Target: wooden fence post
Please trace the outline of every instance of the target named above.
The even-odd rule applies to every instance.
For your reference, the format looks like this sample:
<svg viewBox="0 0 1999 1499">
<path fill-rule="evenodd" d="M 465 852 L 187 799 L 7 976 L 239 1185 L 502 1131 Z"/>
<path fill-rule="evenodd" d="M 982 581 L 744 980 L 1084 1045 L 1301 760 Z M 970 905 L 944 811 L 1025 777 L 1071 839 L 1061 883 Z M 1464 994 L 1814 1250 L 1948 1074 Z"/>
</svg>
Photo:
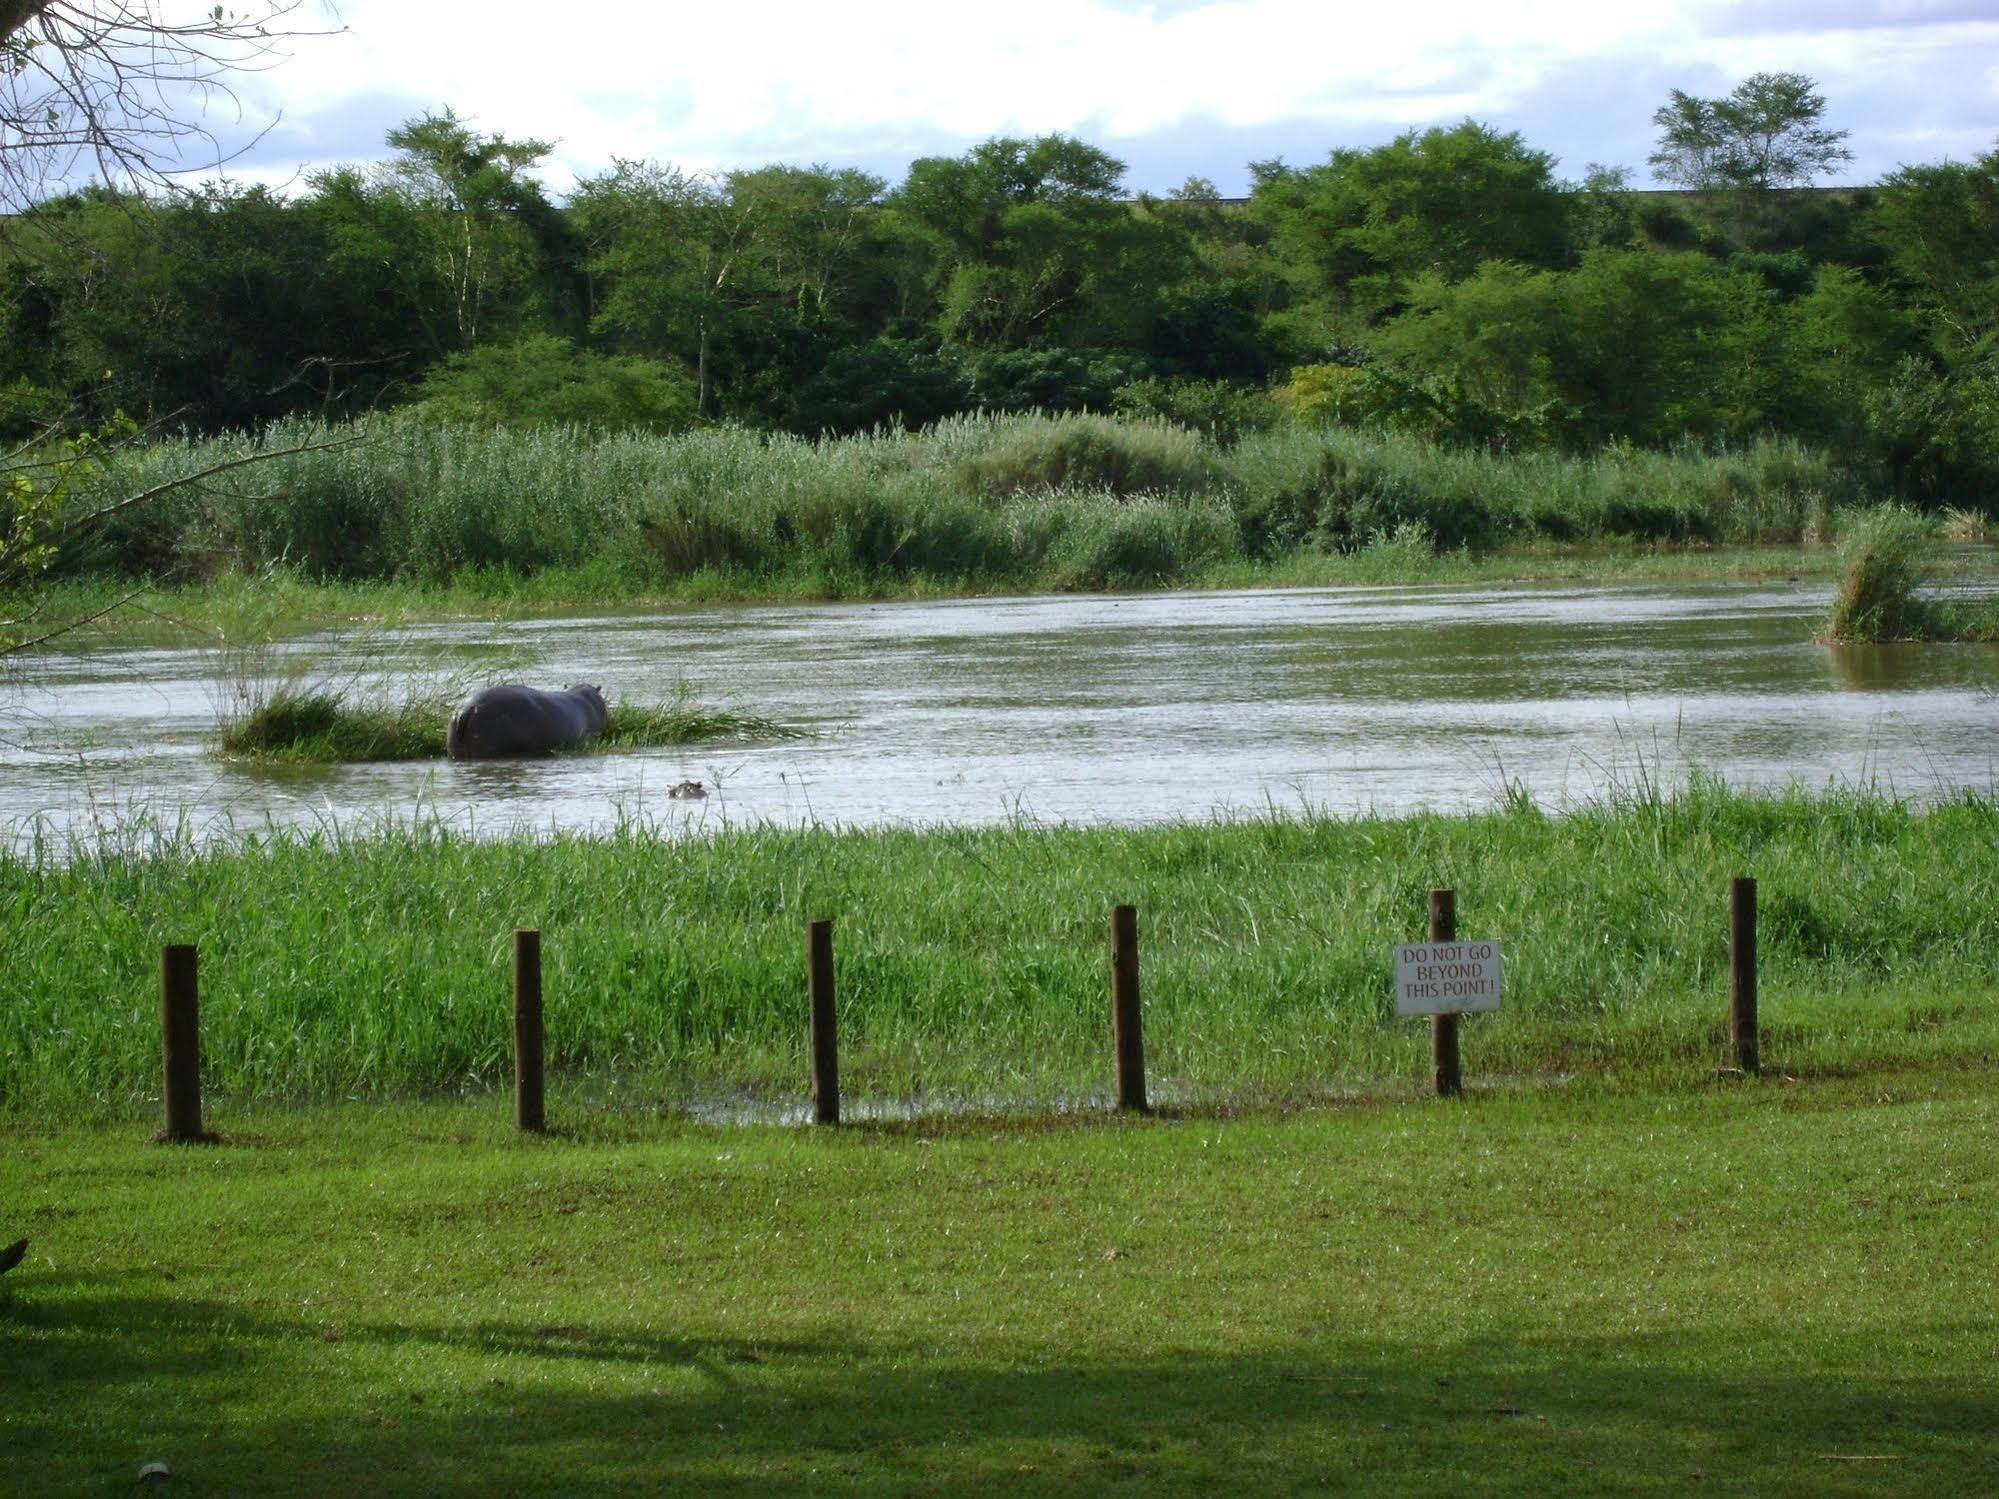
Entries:
<svg viewBox="0 0 1999 1499">
<path fill-rule="evenodd" d="M 1737 1067 L 1748 1076 L 1758 1074 L 1760 1067 L 1757 980 L 1757 911 L 1756 880 L 1739 876 L 1731 881 L 1730 916 L 1731 1038 Z"/>
<path fill-rule="evenodd" d="M 1141 1025 L 1136 909 L 1130 905 L 1119 905 L 1111 913 L 1113 1024 L 1119 1110 L 1141 1113 L 1149 1112 L 1146 1094 L 1144 1052 Z"/>
<path fill-rule="evenodd" d="M 809 924 L 807 934 L 808 986 L 815 1123 L 822 1125 L 838 1125 L 840 1116 L 839 1083 L 832 929 L 831 920 L 815 920 Z"/>
<path fill-rule="evenodd" d="M 161 948 L 161 992 L 164 1126 L 163 1140 L 184 1142 L 205 1140 L 202 1118 L 198 1007 L 197 948 L 193 945 L 166 945 Z"/>
<path fill-rule="evenodd" d="M 1461 1092 L 1461 1075 L 1458 1026 L 1460 1017 L 1455 1014 L 1432 1015 L 1433 1071 L 1435 1093 L 1440 1097 L 1453 1097 Z M 1433 943 L 1456 941 L 1455 892 L 1451 889 L 1431 889 L 1428 894 L 1428 940 Z"/>
<path fill-rule="evenodd" d="M 515 1110 L 517 1127 L 523 1132 L 542 1133 L 546 1131 L 544 1076 L 545 1056 L 540 931 L 528 929 L 516 929 L 513 944 L 515 1081 Z"/>
</svg>

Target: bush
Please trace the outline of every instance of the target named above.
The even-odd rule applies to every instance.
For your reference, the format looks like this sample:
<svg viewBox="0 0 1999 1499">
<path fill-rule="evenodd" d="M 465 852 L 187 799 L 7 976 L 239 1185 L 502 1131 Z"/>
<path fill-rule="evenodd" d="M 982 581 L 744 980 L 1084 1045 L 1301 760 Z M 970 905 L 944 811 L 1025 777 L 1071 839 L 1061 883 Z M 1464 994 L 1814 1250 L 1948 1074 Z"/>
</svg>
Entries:
<svg viewBox="0 0 1999 1499">
<path fill-rule="evenodd" d="M 1162 421 L 1197 432 L 1225 446 L 1253 433 L 1269 430 L 1278 421 L 1279 411 L 1268 392 L 1223 380 L 1147 377 L 1122 386 L 1113 396 L 1113 409 L 1121 419 Z"/>
<path fill-rule="evenodd" d="M 912 341 L 880 338 L 834 351 L 818 372 L 796 391 L 788 424 L 792 430 L 809 436 L 846 434 L 895 425 L 918 428 L 971 405 L 971 387 L 964 377 L 933 350 Z"/>
<path fill-rule="evenodd" d="M 1903 359 L 1888 382 L 1867 389 L 1864 400 L 1868 440 L 1895 491 L 1904 498 L 1926 506 L 1955 505 L 1999 515 L 1999 374 L 1972 369 L 1949 378 L 1918 357 Z"/>
<path fill-rule="evenodd" d="M 1021 349 L 986 354 L 972 361 L 966 368 L 973 404 L 992 413 L 1104 411 L 1111 402 L 1112 383 L 1080 355 L 1059 349 Z"/>
<path fill-rule="evenodd" d="M 1240 554 L 1240 538 L 1226 508 L 1214 503 L 1105 500 L 1067 511 L 1046 549 L 1043 571 L 1053 587 L 1070 590 L 1154 585 L 1190 575 L 1203 567 Z"/>
<path fill-rule="evenodd" d="M 486 426 L 574 425 L 607 430 L 678 431 L 694 424 L 698 397 L 694 380 L 669 365 L 635 356 L 608 356 L 575 349 L 567 340 L 543 334 L 508 345 L 477 348 L 454 356 L 419 382 L 412 412 L 428 420 Z"/>
<path fill-rule="evenodd" d="M 971 489 L 993 495 L 1071 488 L 1102 490 L 1122 497 L 1144 493 L 1197 493 L 1214 485 L 1219 475 L 1215 456 L 1197 435 L 1162 421 L 1119 421 L 1102 416 L 1022 417 L 996 432 L 992 446 L 964 461 L 960 472 Z"/>
<path fill-rule="evenodd" d="M 1360 367 L 1337 364 L 1312 364 L 1293 369 L 1286 381 L 1275 389 L 1272 399 L 1288 418 L 1299 425 L 1339 424 L 1349 426 L 1373 425 L 1385 414 L 1380 384 L 1371 371 Z"/>
<path fill-rule="evenodd" d="M 1487 546 L 1503 538 L 1505 529 L 1485 493 L 1495 476 L 1493 459 L 1438 449 L 1413 437 L 1330 428 L 1317 431 L 1281 431 L 1240 444 L 1233 454 L 1231 495 L 1239 528 L 1253 555 L 1272 557 L 1300 544 L 1346 552 L 1365 546 L 1378 534 L 1390 535 L 1417 526 L 1443 550 Z"/>
</svg>

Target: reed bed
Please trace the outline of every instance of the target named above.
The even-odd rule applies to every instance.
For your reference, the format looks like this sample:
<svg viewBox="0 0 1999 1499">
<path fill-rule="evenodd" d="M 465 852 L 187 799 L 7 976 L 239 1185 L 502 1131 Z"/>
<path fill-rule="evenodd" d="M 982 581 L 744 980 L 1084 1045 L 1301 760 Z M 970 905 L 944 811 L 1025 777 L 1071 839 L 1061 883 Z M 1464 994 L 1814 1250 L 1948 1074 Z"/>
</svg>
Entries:
<svg viewBox="0 0 1999 1499">
<path fill-rule="evenodd" d="M 1999 801 L 1969 794 L 1928 809 L 1863 792 L 1752 794 L 1698 780 L 1673 796 L 1646 787 L 1557 818 L 1520 800 L 1486 815 L 1248 821 L 1138 829 L 1057 827 L 851 831 L 628 823 L 612 836 L 477 840 L 435 825 L 256 833 L 222 849 L 169 830 L 134 831 L 112 848 L 35 844 L 0 859 L 0 894 L 13 934 L 0 959 L 0 1111 L 88 1115 L 148 1110 L 158 1088 L 157 948 L 169 940 L 201 943 L 204 1066 L 222 1101 L 489 1090 L 508 1077 L 508 934 L 521 925 L 544 931 L 550 1059 L 557 1092 L 673 1108 L 716 1097 L 800 1100 L 806 1087 L 802 927 L 820 916 L 836 921 L 845 1083 L 852 1097 L 1043 1106 L 1101 1098 L 1109 1088 L 1106 915 L 1115 902 L 1138 904 L 1150 1066 L 1160 1097 L 1253 1101 L 1420 1079 L 1426 1033 L 1389 1013 L 1390 944 L 1422 935 L 1426 887 L 1457 888 L 1460 931 L 1506 944 L 1506 1012 L 1466 1025 L 1465 1064 L 1470 1081 L 1612 1075 L 1699 1082 L 1724 1060 L 1726 877 L 1747 872 L 1762 881 L 1765 1064 L 1793 1073 L 1990 1057 L 1999 1035 L 1990 995 L 1999 977 Z"/>
<path fill-rule="evenodd" d="M 234 474 L 229 487 L 192 487 L 122 516 L 62 559 L 72 577 L 104 570 L 192 579 L 280 565 L 318 578 L 448 580 L 486 572 L 524 579 L 552 571 L 594 569 L 606 592 L 710 579 L 717 593 L 861 593 L 922 580 L 937 588 L 1107 588 L 1182 583 L 1235 564 L 1362 550 L 1387 537 L 1420 537 L 1426 550 L 1602 540 L 1729 544 L 1828 539 L 1862 491 L 1830 456 L 1782 439 L 1725 451 L 1492 454 L 1443 450 L 1407 436 L 1333 428 L 1270 430 L 1227 445 L 1156 420 L 1034 415 L 956 418 L 923 430 L 814 441 L 723 427 L 661 437 L 555 428 L 492 431 L 379 420 L 338 430 L 365 441 L 291 454 Z M 306 444 L 334 431 L 294 422 L 263 434 L 165 443 L 126 458 L 82 504 L 252 451 Z"/>
</svg>

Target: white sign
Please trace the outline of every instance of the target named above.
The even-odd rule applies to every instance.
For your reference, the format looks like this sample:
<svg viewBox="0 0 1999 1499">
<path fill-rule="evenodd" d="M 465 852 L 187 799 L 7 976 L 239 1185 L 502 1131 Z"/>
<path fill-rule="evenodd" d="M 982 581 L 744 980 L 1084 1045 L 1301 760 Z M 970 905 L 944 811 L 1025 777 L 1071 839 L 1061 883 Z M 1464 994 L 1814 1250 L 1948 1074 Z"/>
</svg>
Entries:
<svg viewBox="0 0 1999 1499">
<path fill-rule="evenodd" d="M 1396 1012 L 1398 1016 L 1467 1013 L 1499 1010 L 1501 997 L 1501 955 L 1496 939 L 1398 945 L 1395 949 Z"/>
</svg>

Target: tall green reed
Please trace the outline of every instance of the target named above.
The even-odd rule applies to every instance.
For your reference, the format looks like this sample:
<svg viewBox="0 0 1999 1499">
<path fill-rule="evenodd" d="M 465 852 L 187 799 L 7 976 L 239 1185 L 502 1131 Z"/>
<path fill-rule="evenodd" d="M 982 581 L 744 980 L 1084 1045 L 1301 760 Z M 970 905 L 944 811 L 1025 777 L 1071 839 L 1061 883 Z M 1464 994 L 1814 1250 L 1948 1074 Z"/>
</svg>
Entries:
<svg viewBox="0 0 1999 1499">
<path fill-rule="evenodd" d="M 1518 797 L 1490 815 L 1243 820 L 1156 828 L 1031 828 L 847 831 L 629 821 L 610 836 L 475 840 L 438 825 L 257 833 L 228 848 L 200 846 L 185 829 L 132 833 L 105 849 L 46 843 L 0 858 L 0 900 L 13 934 L 0 963 L 0 1110 L 125 1111 L 144 1107 L 157 1087 L 156 947 L 167 940 L 201 942 L 206 1066 L 225 1099 L 492 1088 L 507 1076 L 507 935 L 518 925 L 545 931 L 551 1065 L 663 1102 L 739 1089 L 796 1098 L 805 1080 L 800 929 L 818 916 L 837 920 L 846 1076 L 857 1091 L 1044 1102 L 1107 1089 L 1105 913 L 1124 900 L 1142 909 L 1147 1037 L 1165 1091 L 1247 1099 L 1421 1077 L 1424 1037 L 1389 1013 L 1390 945 L 1421 935 L 1426 888 L 1455 886 L 1463 931 L 1505 942 L 1507 1009 L 1466 1027 L 1470 1075 L 1644 1074 L 1700 1082 L 1723 1057 L 1727 876 L 1761 880 L 1766 1054 L 1789 1072 L 1974 1061 L 1999 1041 L 1989 993 L 1999 978 L 1999 802 L 1966 795 L 1928 810 L 1864 792 L 1749 794 L 1699 780 L 1677 791 L 1644 782 L 1566 817 L 1546 816 Z"/>
<path fill-rule="evenodd" d="M 354 428 L 366 442 L 286 456 L 124 514 L 64 559 L 73 572 L 105 567 L 199 576 L 282 563 L 319 577 L 443 579 L 479 572 L 601 567 L 624 579 L 682 579 L 708 572 L 797 576 L 865 587 L 869 579 L 927 577 L 970 585 L 1089 587 L 1184 580 L 1221 561 L 1276 558 L 1303 548 L 1353 551 L 1416 527 L 1443 551 L 1527 540 L 1787 541 L 1825 536 L 1854 487 L 1832 459 L 1790 441 L 1766 440 L 1738 450 L 1495 455 L 1437 448 L 1412 437 L 1332 428 L 1272 430 L 1225 447 L 1155 420 L 1030 416 L 954 418 L 923 431 L 815 440 L 722 427 L 663 437 L 555 428 L 489 431 L 381 419 Z M 105 482 L 120 492 L 260 447 L 281 448 L 324 433 L 295 422 L 261 435 L 163 443 L 127 459 Z"/>
</svg>

